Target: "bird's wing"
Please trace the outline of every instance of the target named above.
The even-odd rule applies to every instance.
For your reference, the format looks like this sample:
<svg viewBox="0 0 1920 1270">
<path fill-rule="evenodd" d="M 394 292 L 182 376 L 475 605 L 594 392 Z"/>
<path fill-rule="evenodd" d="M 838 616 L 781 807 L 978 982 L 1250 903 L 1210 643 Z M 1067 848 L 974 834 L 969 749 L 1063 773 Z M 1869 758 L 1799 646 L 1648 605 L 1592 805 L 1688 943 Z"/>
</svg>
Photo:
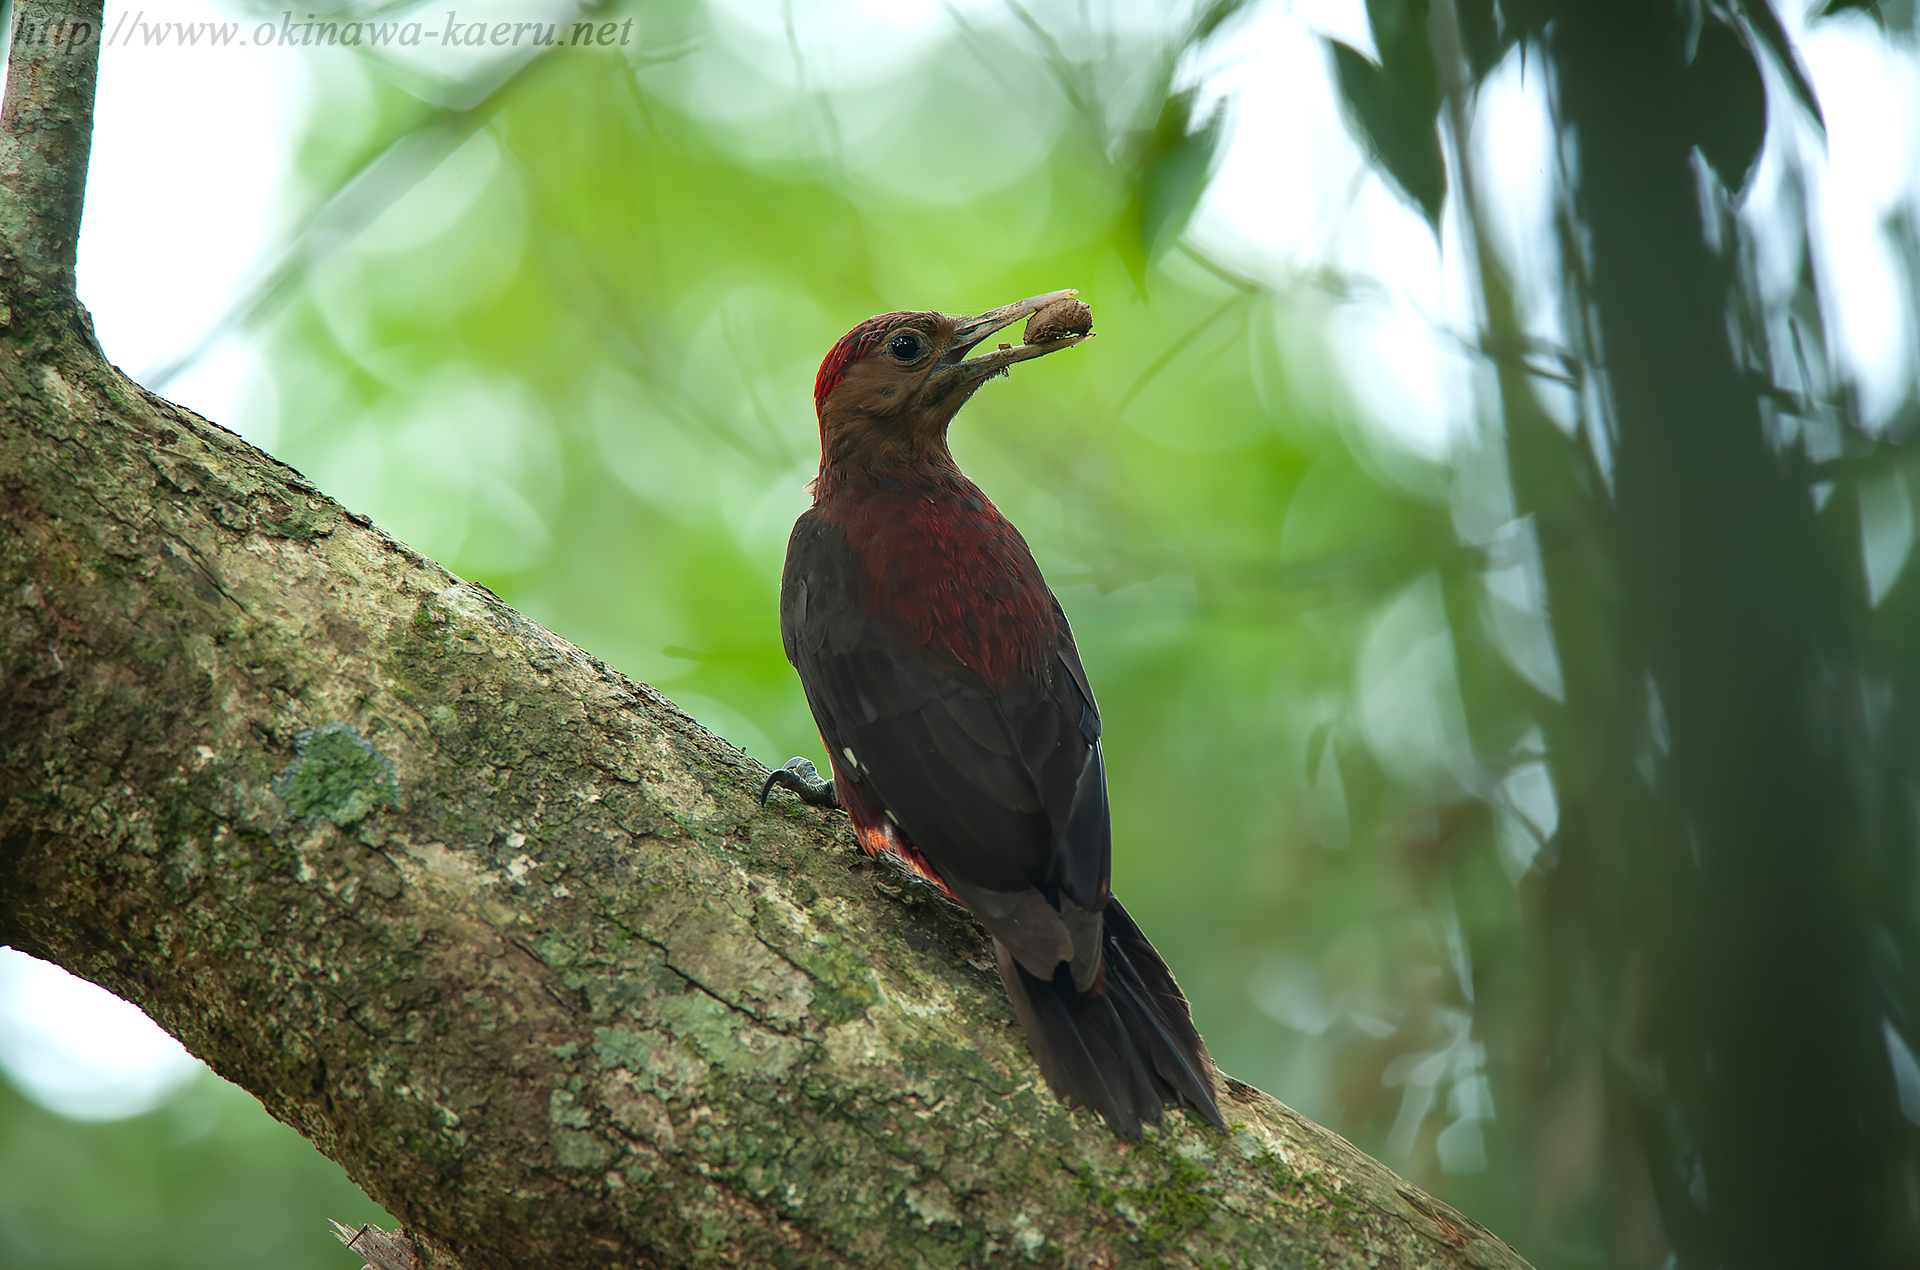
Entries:
<svg viewBox="0 0 1920 1270">
<path fill-rule="evenodd" d="M 1110 834 L 1097 712 L 1069 630 L 1056 602 L 1047 663 L 992 685 L 971 669 L 941 656 L 898 625 L 868 612 L 864 580 L 839 528 L 804 516 L 794 531 L 782 593 L 782 637 L 841 778 L 857 781 L 949 885 L 1032 972 L 1046 978 L 1060 961 L 1070 961 L 1084 988 L 1098 971 L 1100 915 L 1108 899 Z"/>
</svg>

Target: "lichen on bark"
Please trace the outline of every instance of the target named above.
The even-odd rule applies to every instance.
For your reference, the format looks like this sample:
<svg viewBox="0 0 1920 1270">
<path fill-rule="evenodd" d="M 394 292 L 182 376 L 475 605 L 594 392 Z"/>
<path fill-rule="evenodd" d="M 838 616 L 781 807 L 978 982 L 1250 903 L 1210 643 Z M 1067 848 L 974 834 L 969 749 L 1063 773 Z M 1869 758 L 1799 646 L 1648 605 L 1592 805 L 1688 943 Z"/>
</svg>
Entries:
<svg viewBox="0 0 1920 1270">
<path fill-rule="evenodd" d="M 299 734 L 293 739 L 297 756 L 273 781 L 272 790 L 285 802 L 290 815 L 299 819 L 325 819 L 342 828 L 349 828 L 383 805 L 396 805 L 400 799 L 396 764 L 372 745 L 351 723 L 335 722 Z"/>
<path fill-rule="evenodd" d="M 633 1265 L 1522 1266 L 1495 1238 L 1254 1089 L 1222 1078 L 1227 1132 L 1176 1115 L 1135 1147 L 1052 1099 L 1026 1051 L 974 923 L 909 877 L 859 857 L 840 815 L 754 797 L 765 770 L 665 701 L 353 516 L 291 469 L 126 380 L 95 353 L 83 313 L 6 257 L 0 266 L 0 634 L 0 938 L 125 994 L 347 1169 L 415 1238 L 424 1266 Z"/>
</svg>

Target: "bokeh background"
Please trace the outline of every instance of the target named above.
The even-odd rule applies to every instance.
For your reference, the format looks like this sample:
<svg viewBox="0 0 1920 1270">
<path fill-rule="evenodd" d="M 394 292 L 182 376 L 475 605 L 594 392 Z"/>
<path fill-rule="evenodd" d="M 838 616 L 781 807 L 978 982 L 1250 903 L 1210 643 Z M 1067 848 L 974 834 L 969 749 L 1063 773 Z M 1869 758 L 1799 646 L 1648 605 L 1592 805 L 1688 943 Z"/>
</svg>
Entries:
<svg viewBox="0 0 1920 1270">
<path fill-rule="evenodd" d="M 1911 3 L 1520 1 L 636 0 L 586 11 L 633 34 L 609 47 L 448 46 L 446 6 L 302 13 L 184 0 L 168 9 L 110 10 L 80 283 L 110 354 L 145 383 L 238 430 L 398 536 L 675 701 L 762 761 L 822 755 L 776 630 L 779 563 L 818 453 L 809 393 L 818 358 L 855 321 L 894 308 L 980 309 L 1068 285 L 1093 305 L 1099 339 L 983 390 L 953 431 L 958 460 L 1023 530 L 1070 615 L 1104 712 L 1115 826 L 1115 886 L 1174 967 L 1221 1067 L 1332 1127 L 1551 1268 L 1920 1264 L 1920 944 L 1919 595 L 1909 581 L 1920 375 L 1920 64 Z M 328 1161 L 112 1002 L 17 953 L 0 954 L 0 1264 L 11 1268 L 351 1266 L 322 1224 L 381 1216 Z M 570 22 L 574 6 L 485 0 L 457 22 Z M 326 23 L 393 24 L 396 41 L 327 46 Z M 224 45 L 197 24 L 240 23 Z"/>
</svg>

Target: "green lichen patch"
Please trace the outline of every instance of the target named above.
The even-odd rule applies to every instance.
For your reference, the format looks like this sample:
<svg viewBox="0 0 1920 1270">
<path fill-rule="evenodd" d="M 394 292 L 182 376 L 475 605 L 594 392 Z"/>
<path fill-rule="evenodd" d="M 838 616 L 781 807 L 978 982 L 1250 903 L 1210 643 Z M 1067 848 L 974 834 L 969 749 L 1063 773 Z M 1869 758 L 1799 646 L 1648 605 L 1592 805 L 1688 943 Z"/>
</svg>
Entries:
<svg viewBox="0 0 1920 1270">
<path fill-rule="evenodd" d="M 1344 1220 L 1355 1211 L 1355 1204 L 1343 1192 L 1334 1188 L 1322 1170 L 1295 1171 L 1284 1160 L 1263 1148 L 1249 1160 L 1251 1166 L 1268 1181 L 1276 1194 L 1291 1198 L 1310 1197 L 1323 1202 L 1336 1220 Z"/>
<path fill-rule="evenodd" d="M 561 1130 L 556 1135 L 557 1156 L 562 1167 L 578 1170 L 592 1171 L 604 1168 L 612 1156 L 612 1151 L 606 1143 L 588 1133 Z"/>
<path fill-rule="evenodd" d="M 1090 1168 L 1081 1174 L 1080 1184 L 1089 1196 L 1135 1228 L 1137 1238 L 1148 1251 L 1157 1253 L 1171 1243 L 1177 1243 L 1206 1227 L 1218 1209 L 1222 1193 L 1201 1165 L 1148 1136 L 1128 1152 L 1134 1185 L 1112 1185 L 1105 1182 Z"/>
<path fill-rule="evenodd" d="M 624 1068 L 636 1072 L 645 1071 L 648 1059 L 656 1047 L 655 1039 L 643 1034 L 611 1028 L 600 1027 L 595 1029 L 594 1051 L 603 1068 Z"/>
<path fill-rule="evenodd" d="M 932 1034 L 902 1037 L 899 1048 L 902 1058 L 907 1060 L 909 1073 L 916 1078 L 932 1077 L 944 1083 L 954 1077 L 963 1077 L 993 1098 L 1007 1104 L 1020 1097 L 1020 1080 L 996 1069 L 974 1046 L 945 1043 Z"/>
<path fill-rule="evenodd" d="M 575 1105 L 575 1095 L 568 1090 L 556 1089 L 551 1092 L 549 1100 L 549 1118 L 555 1125 L 583 1130 L 591 1125 L 591 1116 L 586 1108 Z"/>
<path fill-rule="evenodd" d="M 399 785 L 395 763 L 380 753 L 351 725 L 338 722 L 300 733 L 296 738 L 297 758 L 275 778 L 271 787 L 286 802 L 290 816 L 303 820 L 325 819 L 344 829 L 360 821 L 377 808 L 399 804 Z"/>
<path fill-rule="evenodd" d="M 822 1026 L 830 1027 L 863 1015 L 881 999 L 871 968 L 859 957 L 848 951 L 837 938 L 829 935 L 793 954 L 791 959 L 811 976 L 815 984 L 812 995 L 811 1012 Z"/>
<path fill-rule="evenodd" d="M 688 1044 L 707 1061 L 730 1076 L 777 1080 L 783 1076 L 801 1056 L 801 1045 L 796 1039 L 752 1026 L 743 1026 L 730 1007 L 701 991 L 692 991 L 661 1001 L 655 1010 L 665 1031 Z"/>
</svg>

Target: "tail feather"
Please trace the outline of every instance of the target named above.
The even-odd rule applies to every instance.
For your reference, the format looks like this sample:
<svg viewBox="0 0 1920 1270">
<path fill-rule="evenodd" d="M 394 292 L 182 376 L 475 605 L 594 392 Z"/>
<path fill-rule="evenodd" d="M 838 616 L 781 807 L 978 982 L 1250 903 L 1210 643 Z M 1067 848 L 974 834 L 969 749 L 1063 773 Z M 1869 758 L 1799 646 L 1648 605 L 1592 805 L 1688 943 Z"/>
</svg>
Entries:
<svg viewBox="0 0 1920 1270">
<path fill-rule="evenodd" d="M 1211 1064 L 1182 995 L 1162 959 L 1116 899 L 1104 910 L 1103 980 L 1085 995 L 1077 991 L 1064 963 L 1050 981 L 1025 970 L 997 940 L 995 946 L 1000 972 L 1032 1051 L 1050 1087 L 1066 1104 L 1091 1106 L 1121 1138 L 1139 1138 L 1143 1123 L 1158 1123 L 1165 1107 L 1187 1104 L 1216 1126 L 1224 1127 L 1209 1080 Z"/>
</svg>

